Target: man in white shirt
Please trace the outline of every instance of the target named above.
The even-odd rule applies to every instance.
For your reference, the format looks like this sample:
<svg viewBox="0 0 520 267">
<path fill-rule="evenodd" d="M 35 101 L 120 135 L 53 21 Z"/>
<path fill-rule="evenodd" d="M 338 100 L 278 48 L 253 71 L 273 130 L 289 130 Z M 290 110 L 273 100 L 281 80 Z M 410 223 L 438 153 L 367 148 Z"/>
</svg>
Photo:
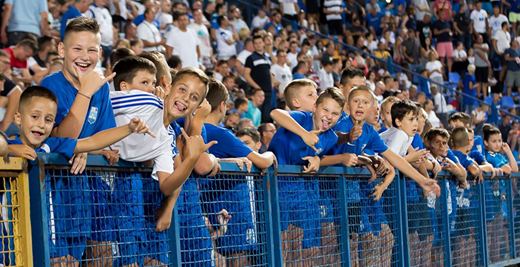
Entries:
<svg viewBox="0 0 520 267">
<path fill-rule="evenodd" d="M 217 44 L 218 50 L 218 59 L 227 61 L 231 56 L 236 55 L 236 48 L 235 44 L 238 39 L 239 41 L 238 35 L 235 30 L 233 25 L 229 23 L 228 17 L 224 16 L 219 16 L 217 19 L 217 23 L 219 24 L 219 28 L 216 33 Z M 226 29 L 230 26 L 231 30 Z"/>
<path fill-rule="evenodd" d="M 204 24 L 203 20 L 204 16 L 201 9 L 197 9 L 193 11 L 193 22 L 188 25 L 188 29 L 193 30 L 196 34 L 199 42 L 198 42 L 201 60 L 202 60 L 202 63 L 206 68 L 213 67 L 213 50 L 211 46 L 210 38 L 208 28 Z"/>
<path fill-rule="evenodd" d="M 254 50 L 252 39 L 253 38 L 249 37 L 245 40 L 244 45 L 244 50 L 241 51 L 237 57 L 236 66 L 237 71 L 241 80 L 245 82 L 246 81 L 243 75 L 244 71 L 244 66 L 247 59 L 253 52 Z"/>
<path fill-rule="evenodd" d="M 271 73 L 273 74 L 275 81 L 275 87 L 277 84 L 278 92 L 278 98 L 283 98 L 284 91 L 287 84 L 291 82 L 293 78 L 292 77 L 292 73 L 290 67 L 285 63 L 286 61 L 287 51 L 278 51 L 277 56 L 276 54 L 277 59 L 276 63 L 271 68 Z"/>
<path fill-rule="evenodd" d="M 320 84 L 319 89 L 323 91 L 324 90 L 329 87 L 333 87 L 334 85 L 334 81 L 332 73 L 334 65 L 332 61 L 325 61 L 324 63 L 323 61 L 323 66 L 319 71 L 319 78 Z"/>
<path fill-rule="evenodd" d="M 298 46 L 298 42 L 293 40 L 292 42 L 291 40 L 289 47 L 289 51 L 287 54 L 287 62 L 290 67 L 293 67 L 297 65 Z"/>
<path fill-rule="evenodd" d="M 93 4 L 90 6 L 88 11 L 84 13 L 85 16 L 94 19 L 98 22 L 101 36 L 101 46 L 103 51 L 103 55 L 110 55 L 112 50 L 113 42 L 113 31 L 112 16 L 109 10 L 104 6 L 106 0 L 94 0 Z M 103 62 L 102 61 L 103 66 L 106 66 L 106 61 L 108 60 L 108 56 L 105 56 Z"/>
<path fill-rule="evenodd" d="M 158 28 L 153 24 L 157 10 L 153 7 L 146 9 L 144 15 L 145 19 L 137 28 L 137 34 L 138 38 L 142 40 L 144 46 L 143 51 L 157 51 L 161 52 L 165 49 L 163 46 L 167 40 L 162 38 Z"/>
<path fill-rule="evenodd" d="M 492 31 L 491 36 L 494 36 L 497 31 L 501 30 L 503 21 L 504 22 L 508 22 L 508 18 L 504 15 L 500 13 L 500 7 L 499 5 L 495 5 L 493 8 L 493 14 L 489 19 L 489 23 Z"/>
<path fill-rule="evenodd" d="M 489 42 L 489 37 L 487 33 L 489 28 L 488 15 L 486 11 L 482 9 L 482 3 L 478 0 L 475 6 L 476 8 L 471 12 L 470 17 L 470 18 L 473 22 L 474 32 L 481 34 L 484 39 L 484 42 L 487 43 Z"/>
<path fill-rule="evenodd" d="M 492 42 L 494 50 L 497 54 L 500 60 L 500 62 L 502 67 L 500 72 L 499 81 L 503 81 L 507 69 L 506 65 L 506 61 L 504 55 L 505 50 L 509 48 L 510 48 L 511 36 L 509 30 L 509 21 L 504 21 L 501 26 L 501 30 L 497 31 L 493 36 Z"/>
<path fill-rule="evenodd" d="M 282 4 L 280 6 L 280 12 L 284 15 L 282 16 L 290 21 L 296 20 L 298 20 L 298 16 L 297 15 L 299 10 L 298 1 L 296 0 L 281 0 Z"/>
<path fill-rule="evenodd" d="M 252 23 L 252 28 L 261 28 L 263 29 L 266 23 L 269 22 L 269 18 L 263 10 L 258 10 L 258 14 L 253 18 Z"/>
<path fill-rule="evenodd" d="M 173 17 L 171 14 L 171 1 L 169 0 L 162 0 L 161 3 L 161 9 L 157 16 L 161 30 L 165 30 L 167 27 L 173 23 Z"/>
<path fill-rule="evenodd" d="M 183 67 L 190 67 L 199 68 L 200 49 L 199 48 L 199 40 L 196 33 L 192 30 L 187 28 L 189 23 L 189 19 L 187 13 L 180 13 L 177 19 L 177 28 L 167 33 L 166 48 L 166 52 L 167 58 L 171 57 L 172 55 L 176 55 L 180 57 L 182 61 Z"/>
</svg>

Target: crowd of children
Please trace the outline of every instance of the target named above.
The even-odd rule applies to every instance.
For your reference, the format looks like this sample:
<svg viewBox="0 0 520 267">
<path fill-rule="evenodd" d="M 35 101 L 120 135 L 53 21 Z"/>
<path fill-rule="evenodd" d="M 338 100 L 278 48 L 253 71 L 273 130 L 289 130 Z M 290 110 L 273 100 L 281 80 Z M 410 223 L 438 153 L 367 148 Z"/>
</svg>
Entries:
<svg viewBox="0 0 520 267">
<path fill-rule="evenodd" d="M 163 55 L 151 52 L 114 60 L 112 75 L 104 77 L 92 70 L 100 59 L 99 26 L 94 20 L 82 17 L 71 20 L 65 28 L 64 40 L 57 48 L 63 60 L 63 69 L 44 78 L 40 86 L 29 87 L 22 93 L 14 121 L 20 128 L 20 135 L 8 142 L 6 154 L 34 160 L 38 153 L 60 153 L 70 159 L 72 177 L 45 177 L 49 218 L 49 242 L 51 262 L 54 266 L 79 266 L 81 262 L 106 266 L 154 266 L 170 264 L 167 230 L 175 205 L 178 210 L 181 259 L 185 266 L 255 266 L 260 232 L 254 176 L 225 180 L 215 176 L 220 170 L 220 162 L 233 162 L 249 173 L 253 165 L 262 170 L 278 165 L 302 165 L 302 175 L 279 177 L 278 183 L 283 255 L 286 266 L 295 266 L 302 262 L 310 266 L 339 264 L 339 230 L 337 192 L 324 191 L 330 184 L 311 175 L 325 166 L 367 167 L 373 175 L 370 180 L 347 180 L 349 235 L 352 266 L 391 266 L 396 238 L 392 229 L 393 216 L 382 208 L 391 204 L 386 200 L 398 169 L 405 177 L 408 210 L 420 218 L 418 223 L 408 222 L 412 260 L 425 264 L 442 258 L 442 250 L 434 247 L 439 241 L 438 205 L 440 196 L 448 202 L 450 231 L 459 263 L 470 266 L 474 256 L 459 247 L 476 247 L 476 239 L 461 224 L 472 219 L 469 210 L 479 203 L 471 189 L 477 182 L 485 185 L 488 231 L 494 233 L 489 239 L 491 260 L 497 260 L 501 250 L 509 246 L 504 226 L 507 216 L 503 207 L 505 190 L 503 180 L 483 180 L 483 172 L 493 176 L 518 172 L 516 160 L 508 144 L 503 141 L 500 129 L 482 122 L 477 112 L 472 120 L 484 137 L 474 134 L 470 115 L 460 112 L 452 114 L 447 121 L 452 132 L 433 126 L 427 106 L 390 96 L 380 101 L 367 84 L 363 71 L 350 66 L 342 71 L 339 87 L 326 87 L 318 96 L 316 83 L 308 79 L 297 79 L 287 84 L 283 91 L 287 109 L 273 109 L 270 114 L 279 129 L 272 124 L 262 124 L 257 130 L 258 114 L 253 114 L 252 126 L 245 126 L 247 121 L 234 122 L 243 125 L 235 132 L 223 127 L 230 96 L 224 84 L 207 76 L 201 70 L 189 67 L 171 73 Z M 152 174 L 133 174 L 131 179 L 116 178 L 111 184 L 101 174 L 84 176 L 86 153 L 103 155 L 112 165 L 120 159 L 144 164 L 153 168 Z M 436 180 L 440 170 L 452 174 L 453 179 Z M 263 90 L 250 92 L 260 98 L 248 104 L 258 108 Z M 441 195 L 439 182 L 446 182 L 447 195 Z M 476 82 L 469 78 L 464 82 L 473 88 Z M 117 246 L 118 261 L 112 261 Z M 116 219 L 107 223 L 108 213 Z M 109 81 L 116 90 L 109 93 Z M 468 103 L 468 111 L 475 107 Z"/>
</svg>

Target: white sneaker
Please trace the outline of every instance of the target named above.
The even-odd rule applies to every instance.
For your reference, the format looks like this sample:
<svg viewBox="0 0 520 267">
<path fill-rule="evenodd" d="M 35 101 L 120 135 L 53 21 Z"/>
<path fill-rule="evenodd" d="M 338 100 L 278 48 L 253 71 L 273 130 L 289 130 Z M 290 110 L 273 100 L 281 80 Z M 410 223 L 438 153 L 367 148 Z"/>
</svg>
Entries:
<svg viewBox="0 0 520 267">
<path fill-rule="evenodd" d="M 488 82 L 490 86 L 493 86 L 497 84 L 497 80 L 493 77 L 489 79 L 488 78 Z"/>
</svg>

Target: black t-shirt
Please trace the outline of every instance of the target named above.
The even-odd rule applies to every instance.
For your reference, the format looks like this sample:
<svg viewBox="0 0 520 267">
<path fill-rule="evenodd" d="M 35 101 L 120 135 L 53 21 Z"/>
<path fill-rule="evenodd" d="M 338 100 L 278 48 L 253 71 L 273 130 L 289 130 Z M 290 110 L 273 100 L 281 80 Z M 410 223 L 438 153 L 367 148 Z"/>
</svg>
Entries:
<svg viewBox="0 0 520 267">
<path fill-rule="evenodd" d="M 419 38 L 422 46 L 424 46 L 426 37 L 429 37 L 429 35 L 432 29 L 431 24 L 431 22 L 427 23 L 425 23 L 421 21 L 417 21 L 417 26 L 416 31 L 419 32 Z"/>
<path fill-rule="evenodd" d="M 470 29 L 469 26 L 471 21 L 469 15 L 468 15 L 465 13 L 459 13 L 455 15 L 454 19 L 454 23 L 456 23 L 459 30 L 463 31 L 461 32 L 469 33 Z"/>
<path fill-rule="evenodd" d="M 250 74 L 252 79 L 260 86 L 262 90 L 268 92 L 272 91 L 271 75 L 270 70 L 271 63 L 268 58 L 263 55 L 256 53 L 258 52 L 253 52 L 246 60 L 245 64 L 245 68 L 250 68 L 251 72 Z"/>
<path fill-rule="evenodd" d="M 443 22 L 439 20 L 438 20 L 434 22 L 433 28 L 438 30 L 451 29 L 451 27 L 448 21 L 445 21 Z M 451 41 L 451 37 L 449 33 L 450 32 L 444 32 L 440 34 L 435 36 L 437 38 L 437 42 L 449 42 Z"/>
<path fill-rule="evenodd" d="M 8 78 L 3 74 L 1 74 L 5 79 L 4 85 L 4 89 L 1 93 L 0 91 L 0 96 L 2 96 L 7 97 L 11 92 L 17 85 L 10 79 Z"/>
<path fill-rule="evenodd" d="M 41 68 L 46 68 L 46 64 L 44 60 L 40 59 L 39 55 L 36 53 L 33 57 L 37 63 Z M 31 75 L 32 75 L 36 74 L 29 68 L 29 71 Z"/>
<path fill-rule="evenodd" d="M 352 33 L 365 33 L 366 31 L 366 29 L 362 26 L 356 26 L 352 25 L 346 29 Z M 359 36 L 353 36 L 354 38 L 354 43 L 357 43 L 357 38 L 358 40 Z"/>
</svg>

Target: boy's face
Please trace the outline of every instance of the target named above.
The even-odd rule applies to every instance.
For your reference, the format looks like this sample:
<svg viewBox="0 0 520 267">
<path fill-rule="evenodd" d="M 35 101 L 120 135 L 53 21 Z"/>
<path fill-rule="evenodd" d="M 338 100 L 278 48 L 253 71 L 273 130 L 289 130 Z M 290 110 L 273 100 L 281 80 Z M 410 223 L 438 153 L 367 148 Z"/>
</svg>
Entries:
<svg viewBox="0 0 520 267">
<path fill-rule="evenodd" d="M 349 97 L 349 107 L 350 115 L 357 121 L 363 121 L 368 118 L 371 114 L 374 104 L 374 100 L 372 96 L 367 92 L 360 91 L 355 93 Z"/>
<path fill-rule="evenodd" d="M 474 144 L 474 132 L 468 132 L 468 136 L 469 144 L 468 144 L 470 148 L 472 148 Z"/>
<path fill-rule="evenodd" d="M 489 140 L 488 141 L 484 141 L 485 146 L 492 152 L 498 153 L 499 152 L 502 150 L 502 145 L 503 143 L 501 134 L 494 134 L 489 136 Z"/>
<path fill-rule="evenodd" d="M 233 114 L 229 114 L 226 120 L 225 126 L 228 127 L 236 127 L 240 119 L 240 117 L 235 113 L 231 113 Z"/>
<path fill-rule="evenodd" d="M 417 131 L 418 127 L 418 119 L 416 115 L 411 111 L 405 115 L 402 120 L 396 119 L 396 124 L 398 127 L 398 129 L 403 130 L 407 135 L 411 137 L 414 136 Z"/>
<path fill-rule="evenodd" d="M 258 106 L 262 105 L 265 99 L 265 93 L 263 91 L 259 90 L 258 89 L 251 97 L 251 99 L 254 105 L 258 107 Z"/>
<path fill-rule="evenodd" d="M 180 79 L 173 85 L 169 94 L 165 99 L 164 104 L 165 110 L 170 118 L 175 120 L 177 119 L 193 113 L 195 109 L 199 106 L 203 98 L 206 87 L 203 82 L 196 77 L 191 75 L 185 75 Z"/>
<path fill-rule="evenodd" d="M 306 86 L 301 88 L 300 87 L 299 94 L 291 101 L 293 101 L 293 105 L 295 108 L 295 110 L 301 111 L 305 111 L 314 113 L 316 110 L 316 102 L 318 98 L 316 87 L 315 89 L 314 86 Z"/>
<path fill-rule="evenodd" d="M 20 112 L 15 113 L 15 122 L 20 128 L 20 137 L 23 143 L 33 148 L 39 148 L 44 140 L 46 140 L 50 135 L 54 125 L 55 117 L 57 111 L 57 107 L 56 103 L 48 99 L 40 97 L 34 97 L 20 109 Z"/>
<path fill-rule="evenodd" d="M 341 114 L 342 108 L 334 99 L 330 98 L 325 98 L 321 104 L 316 107 L 316 111 L 314 115 L 314 121 L 315 129 L 322 131 L 326 131 L 333 127 L 337 122 Z"/>
<path fill-rule="evenodd" d="M 429 143 L 429 149 L 433 156 L 437 158 L 438 157 L 446 157 L 448 152 L 448 139 L 439 135 L 436 135 Z"/>
<path fill-rule="evenodd" d="M 246 112 L 248 109 L 248 104 L 246 103 L 242 104 L 236 109 L 240 112 Z"/>
<path fill-rule="evenodd" d="M 373 126 L 378 124 L 379 123 L 379 119 L 380 111 L 378 106 L 376 105 L 372 107 L 371 111 L 369 116 L 367 117 L 366 122 Z"/>
<path fill-rule="evenodd" d="M 60 55 L 64 60 L 64 74 L 69 77 L 79 82 L 78 77 L 79 73 L 85 74 L 96 66 L 99 60 L 101 55 L 100 38 L 100 34 L 95 34 L 91 32 L 83 31 L 85 32 L 74 32 L 67 36 L 64 41 L 59 44 L 58 50 Z"/>
<path fill-rule="evenodd" d="M 383 122 L 385 127 L 389 128 L 392 127 L 392 123 L 391 108 L 394 103 L 392 103 L 390 102 L 381 108 L 382 111 L 381 118 Z"/>
<path fill-rule="evenodd" d="M 259 142 L 254 142 L 254 141 L 251 136 L 247 135 L 244 135 L 238 138 L 247 146 L 253 150 L 253 151 L 258 152 L 259 148 L 261 147 L 261 143 Z"/>
<path fill-rule="evenodd" d="M 137 55 L 141 54 L 143 51 L 143 43 L 141 42 L 136 43 L 133 47 L 132 45 L 131 49 L 135 52 L 136 56 Z"/>
<path fill-rule="evenodd" d="M 132 80 L 130 84 L 124 81 L 120 83 L 120 89 L 123 91 L 133 90 L 135 89 L 146 92 L 151 93 L 153 93 L 155 87 L 156 81 L 156 76 L 153 74 L 145 70 L 140 70 Z"/>
</svg>

